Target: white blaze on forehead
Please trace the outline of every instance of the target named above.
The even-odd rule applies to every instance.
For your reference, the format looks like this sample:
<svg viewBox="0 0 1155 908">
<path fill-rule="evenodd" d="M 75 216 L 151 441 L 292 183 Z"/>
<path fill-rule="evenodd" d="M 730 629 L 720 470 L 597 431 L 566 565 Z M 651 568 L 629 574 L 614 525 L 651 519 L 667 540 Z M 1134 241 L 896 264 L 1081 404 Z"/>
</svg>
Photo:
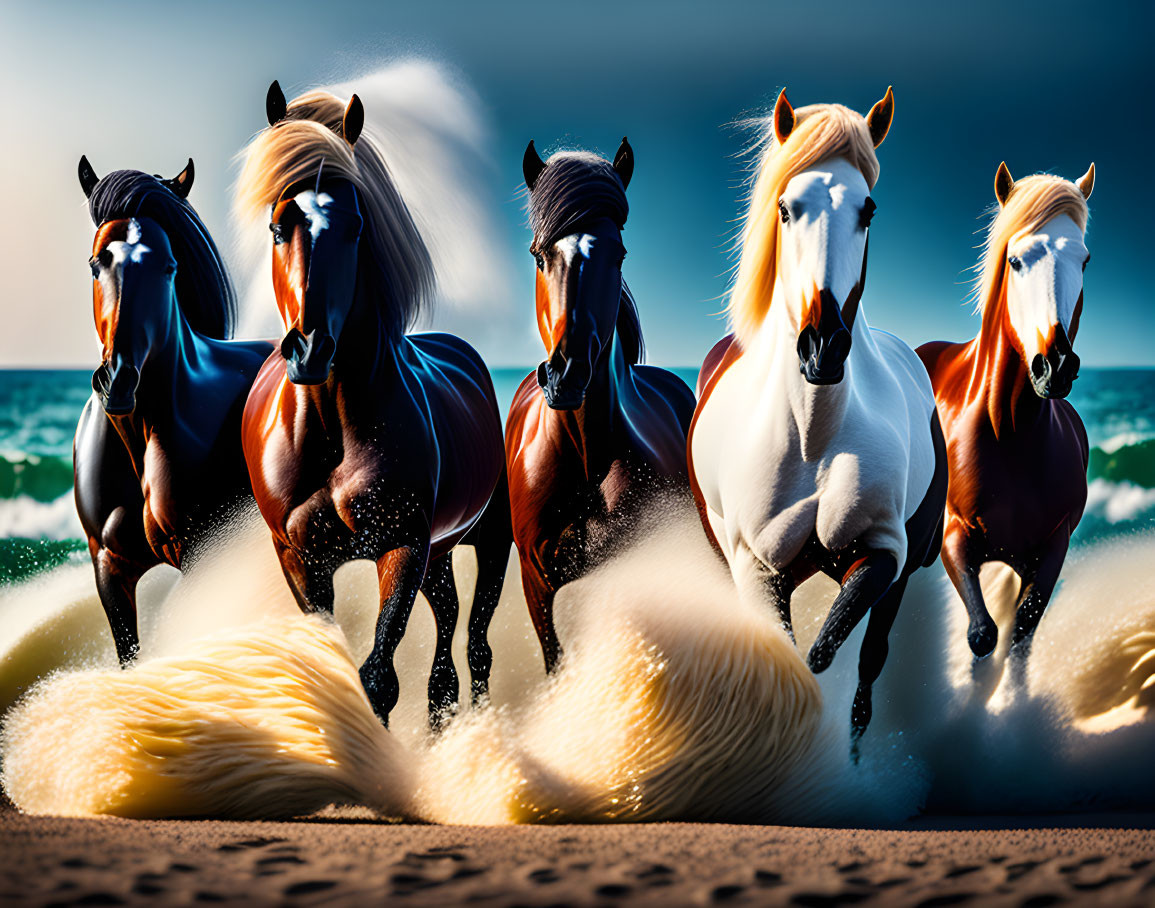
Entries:
<svg viewBox="0 0 1155 908">
<path fill-rule="evenodd" d="M 307 190 L 299 193 L 294 197 L 294 201 L 301 210 L 309 224 L 310 234 L 315 242 L 321 232 L 329 227 L 329 215 L 327 209 L 334 199 L 326 193 L 319 193 L 312 190 Z"/>
<path fill-rule="evenodd" d="M 119 272 L 126 261 L 140 264 L 151 249 L 140 241 L 142 235 L 140 225 L 136 219 L 132 217 L 129 221 L 126 241 L 113 241 L 106 246 L 112 257 L 112 270 Z"/>
<path fill-rule="evenodd" d="M 860 228 L 860 212 L 870 191 L 860 171 L 844 159 L 838 158 L 820 164 L 793 177 L 782 191 L 781 200 L 789 213 L 789 221 L 779 227 L 782 245 L 779 258 L 779 278 L 791 301 L 791 306 L 800 306 L 817 290 L 829 289 L 838 301 L 844 301 L 860 279 L 865 245 L 865 234 Z"/>
<path fill-rule="evenodd" d="M 580 254 L 582 258 L 589 260 L 596 239 L 594 235 L 582 233 L 569 235 L 557 241 L 554 246 L 562 256 L 567 264 L 572 264 L 575 257 Z"/>
<path fill-rule="evenodd" d="M 1076 305 L 1083 288 L 1083 265 L 1087 257 L 1082 231 L 1069 216 L 1064 214 L 1052 219 L 1036 233 L 1017 237 L 1008 245 L 1008 257 L 1016 257 L 1020 265 L 1017 271 L 1008 265 L 1008 306 L 1011 323 L 1028 357 L 1047 351 L 1040 349 L 1040 338 L 1048 337 L 1054 324 L 1060 324 L 1065 332 L 1069 335 Z"/>
</svg>

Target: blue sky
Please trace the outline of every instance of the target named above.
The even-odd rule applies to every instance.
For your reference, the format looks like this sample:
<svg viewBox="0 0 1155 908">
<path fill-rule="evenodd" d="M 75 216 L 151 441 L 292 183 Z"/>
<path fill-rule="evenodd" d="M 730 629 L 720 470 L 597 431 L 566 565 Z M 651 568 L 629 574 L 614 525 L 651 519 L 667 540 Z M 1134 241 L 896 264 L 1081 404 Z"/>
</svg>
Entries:
<svg viewBox="0 0 1155 908">
<path fill-rule="evenodd" d="M 1015 176 L 1046 170 L 1074 179 L 1094 160 L 1098 171 L 1087 243 L 1093 252 L 1077 349 L 1087 365 L 1155 365 L 1155 310 L 1149 283 L 1155 95 L 1155 6 L 1149 3 L 893 4 L 833 3 L 579 3 L 189 2 L 181 4 L 0 3 L 0 76 L 9 87 L 0 190 L 11 207 L 0 228 L 8 259 L 0 279 L 0 308 L 10 325 L 0 336 L 0 365 L 94 364 L 96 356 L 86 261 L 92 234 L 75 176 L 76 159 L 86 152 L 100 173 L 123 166 L 174 174 L 192 154 L 199 172 L 192 199 L 219 240 L 228 242 L 228 194 L 235 153 L 263 123 L 263 96 L 270 80 L 278 77 L 289 92 L 351 78 L 394 60 L 421 57 L 440 62 L 477 97 L 492 166 L 478 177 L 494 210 L 493 256 L 509 271 L 508 286 L 480 312 L 447 313 L 438 321 L 473 340 L 493 366 L 529 364 L 541 358 L 532 331 L 533 271 L 518 191 L 522 150 L 530 137 L 543 149 L 583 146 L 611 155 L 625 133 L 636 150 L 625 271 L 640 307 L 653 362 L 695 365 L 721 332 L 729 240 L 740 212 L 741 136 L 726 124 L 767 107 L 783 85 L 795 105 L 837 100 L 863 112 L 893 83 L 896 99 L 895 125 L 879 153 L 882 166 L 864 307 L 872 323 L 916 343 L 973 337 L 978 324 L 964 300 L 996 167 L 1004 158 Z"/>
</svg>

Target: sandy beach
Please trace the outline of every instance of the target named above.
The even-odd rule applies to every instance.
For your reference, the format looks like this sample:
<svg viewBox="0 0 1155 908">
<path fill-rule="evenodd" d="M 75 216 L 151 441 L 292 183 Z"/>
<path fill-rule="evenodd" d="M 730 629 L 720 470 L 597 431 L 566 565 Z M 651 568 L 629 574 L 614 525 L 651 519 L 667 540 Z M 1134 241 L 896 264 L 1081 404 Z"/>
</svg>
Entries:
<svg viewBox="0 0 1155 908">
<path fill-rule="evenodd" d="M 26 817 L 9 809 L 0 814 L 0 903 L 8 905 L 231 904 L 354 905 L 367 904 L 446 905 L 634 905 L 781 904 L 814 906 L 867 904 L 940 906 L 962 904 L 1037 906 L 1060 904 L 1143 905 L 1155 902 L 1155 815 L 1134 815 L 921 821 L 897 830 L 836 829 L 689 824 L 491 828 L 383 824 L 352 815 L 319 817 L 293 822 L 75 820 Z"/>
</svg>

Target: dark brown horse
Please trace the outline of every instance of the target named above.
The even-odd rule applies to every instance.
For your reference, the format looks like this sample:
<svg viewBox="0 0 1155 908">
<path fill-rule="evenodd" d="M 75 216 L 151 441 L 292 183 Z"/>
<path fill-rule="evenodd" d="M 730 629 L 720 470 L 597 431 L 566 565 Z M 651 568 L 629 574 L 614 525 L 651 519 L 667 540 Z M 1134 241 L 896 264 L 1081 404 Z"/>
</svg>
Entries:
<svg viewBox="0 0 1155 908">
<path fill-rule="evenodd" d="M 228 341 L 235 312 L 234 296 L 223 263 L 202 222 L 185 199 L 193 181 L 193 162 L 177 177 L 168 181 L 134 171 L 117 171 L 99 180 L 84 157 L 78 171 L 97 230 L 91 260 L 94 316 L 103 351 L 102 363 L 93 376 L 93 393 L 81 416 L 74 443 L 75 498 L 95 569 L 98 589 L 122 666 L 137 653 L 136 586 L 147 569 L 164 562 L 180 569 L 206 529 L 251 494 L 240 446 L 240 417 L 250 385 L 272 347 L 269 343 Z"/>
<path fill-rule="evenodd" d="M 1082 273 L 1089 258 L 1083 239 L 1088 214 L 1086 202 L 1093 188 L 1094 166 L 1076 183 L 1038 174 L 1015 183 L 1004 163 L 996 175 L 995 188 L 1000 208 L 990 227 L 980 288 L 982 324 L 979 336 L 968 343 L 930 342 L 917 350 L 931 377 L 949 455 L 949 483 L 942 561 L 969 614 L 968 642 L 976 657 L 992 652 L 999 632 L 987 609 L 979 583 L 979 568 L 991 560 L 1009 565 L 1020 577 L 1011 650 L 1021 670 L 1034 632 L 1058 580 L 1071 535 L 1082 516 L 1087 496 L 1088 441 L 1082 421 L 1065 398 L 1077 376 L 1079 360 L 1072 349 L 1082 309 Z"/>
<path fill-rule="evenodd" d="M 523 160 L 534 237 L 531 250 L 537 266 L 536 307 L 538 328 L 549 358 L 519 386 L 507 419 L 506 448 L 514 536 L 520 555 L 524 591 L 548 672 L 555 668 L 561 652 L 552 617 L 553 601 L 560 586 L 581 576 L 631 528 L 643 500 L 659 489 L 688 497 L 685 437 L 695 405 L 692 392 L 681 380 L 667 370 L 639 365 L 643 350 L 639 314 L 620 272 L 625 253 L 621 235 L 628 211 L 625 192 L 634 167 L 633 152 L 624 138 L 613 164 L 593 155 L 575 152 L 557 153 L 544 163 L 530 142 Z"/>
<path fill-rule="evenodd" d="M 343 562 L 366 558 L 377 563 L 381 608 L 373 651 L 360 670 L 365 689 L 377 714 L 386 722 L 399 694 L 393 659 L 419 588 L 427 594 L 437 623 L 437 644 L 429 685 L 430 715 L 434 724 L 458 699 L 458 681 L 450 650 L 458 609 L 450 561 L 452 547 L 465 539 L 478 547 L 479 578 L 471 622 L 469 659 L 476 697 L 486 691 L 490 657 L 484 635 L 500 592 L 510 545 L 500 420 L 490 375 L 473 348 L 448 334 L 404 334 L 433 289 L 429 255 L 373 141 L 360 135 L 365 116 L 356 95 L 346 106 L 327 93 L 313 92 L 287 105 L 275 82 L 267 99 L 270 125 L 250 145 L 240 190 L 242 204 L 258 217 L 271 217 L 274 289 L 286 332 L 279 351 L 268 358 L 253 387 L 244 414 L 243 444 L 257 502 L 270 528 L 287 581 L 303 610 L 333 610 L 333 573 Z"/>
</svg>

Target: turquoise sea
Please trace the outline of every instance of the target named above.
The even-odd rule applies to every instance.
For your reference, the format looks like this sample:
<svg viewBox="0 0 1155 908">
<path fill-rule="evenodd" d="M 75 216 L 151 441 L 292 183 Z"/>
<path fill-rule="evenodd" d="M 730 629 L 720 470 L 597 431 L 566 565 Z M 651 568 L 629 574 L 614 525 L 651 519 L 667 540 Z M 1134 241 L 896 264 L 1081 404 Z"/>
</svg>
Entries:
<svg viewBox="0 0 1155 908">
<path fill-rule="evenodd" d="M 72 499 L 71 443 L 76 422 L 91 391 L 89 370 L 0 370 L 0 583 L 16 580 L 70 559 L 86 558 Z M 1086 424 L 1093 447 L 1090 465 L 1091 490 L 1087 513 L 1076 535 L 1076 543 L 1155 526 L 1155 369 L 1084 369 L 1070 397 Z M 516 388 L 530 369 L 494 369 L 495 386 L 504 413 Z M 696 369 L 675 370 L 693 387 Z"/>
</svg>

